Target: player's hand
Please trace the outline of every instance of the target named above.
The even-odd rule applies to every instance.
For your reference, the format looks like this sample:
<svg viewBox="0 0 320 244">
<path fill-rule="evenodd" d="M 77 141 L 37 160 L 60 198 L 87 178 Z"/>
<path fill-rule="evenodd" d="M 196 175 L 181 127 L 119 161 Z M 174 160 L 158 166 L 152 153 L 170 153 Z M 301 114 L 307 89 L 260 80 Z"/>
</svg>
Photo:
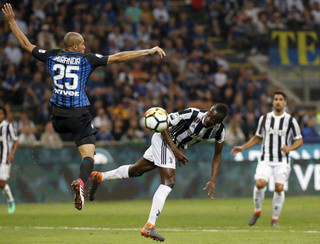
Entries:
<svg viewBox="0 0 320 244">
<path fill-rule="evenodd" d="M 9 154 L 7 159 L 9 163 L 13 163 L 14 159 L 14 154 L 10 154 L 12 153 Z"/>
<path fill-rule="evenodd" d="M 177 160 L 179 168 L 180 166 L 181 168 L 181 162 L 184 166 L 188 161 L 188 160 L 183 151 L 182 151 L 177 148 L 173 150 L 173 152 Z"/>
<path fill-rule="evenodd" d="M 210 196 L 210 199 L 215 199 L 215 182 L 214 182 L 210 180 L 203 189 L 203 190 L 207 190 L 208 188 L 208 196 Z"/>
<path fill-rule="evenodd" d="M 234 156 L 238 153 L 243 151 L 242 147 L 240 146 L 236 146 L 232 148 L 234 149 L 231 150 L 231 154 Z"/>
<path fill-rule="evenodd" d="M 161 58 L 165 57 L 166 55 L 164 51 L 164 50 L 157 46 L 155 47 L 154 47 L 150 49 L 149 50 L 149 54 L 153 54 L 157 53 L 160 57 Z"/>
<path fill-rule="evenodd" d="M 286 145 L 283 145 L 280 149 L 286 154 L 290 152 L 290 148 Z"/>
<path fill-rule="evenodd" d="M 2 9 L 3 14 L 4 12 L 5 17 L 9 23 L 12 20 L 14 20 L 15 16 L 14 12 L 13 12 L 11 4 L 8 3 L 4 4 L 4 5 Z"/>
</svg>

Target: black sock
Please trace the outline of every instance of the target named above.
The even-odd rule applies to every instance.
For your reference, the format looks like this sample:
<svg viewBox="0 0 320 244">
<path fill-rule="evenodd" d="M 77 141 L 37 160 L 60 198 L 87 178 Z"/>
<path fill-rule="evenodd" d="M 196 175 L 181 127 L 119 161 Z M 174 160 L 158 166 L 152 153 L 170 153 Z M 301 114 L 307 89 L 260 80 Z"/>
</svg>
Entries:
<svg viewBox="0 0 320 244">
<path fill-rule="evenodd" d="M 80 167 L 80 177 L 84 183 L 87 181 L 93 169 L 94 163 L 94 162 L 93 158 L 89 157 L 85 157 L 87 158 L 84 158 Z"/>
</svg>

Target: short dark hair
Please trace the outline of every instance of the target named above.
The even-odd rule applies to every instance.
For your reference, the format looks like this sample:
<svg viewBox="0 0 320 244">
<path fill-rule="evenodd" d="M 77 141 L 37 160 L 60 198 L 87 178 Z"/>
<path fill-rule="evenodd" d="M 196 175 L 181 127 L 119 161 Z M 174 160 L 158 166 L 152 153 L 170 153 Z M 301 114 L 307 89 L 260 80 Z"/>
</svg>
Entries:
<svg viewBox="0 0 320 244">
<path fill-rule="evenodd" d="M 220 116 L 222 120 L 227 116 L 228 112 L 228 106 L 226 104 L 218 103 L 214 105 L 210 110 L 214 107 L 217 112 Z"/>
<path fill-rule="evenodd" d="M 274 99 L 275 95 L 282 95 L 284 97 L 285 101 L 287 97 L 285 93 L 281 91 L 275 91 L 273 95 L 273 97 Z"/>
<path fill-rule="evenodd" d="M 0 106 L 0 110 L 2 110 L 3 111 L 5 116 L 7 115 L 6 109 L 4 107 Z"/>
</svg>

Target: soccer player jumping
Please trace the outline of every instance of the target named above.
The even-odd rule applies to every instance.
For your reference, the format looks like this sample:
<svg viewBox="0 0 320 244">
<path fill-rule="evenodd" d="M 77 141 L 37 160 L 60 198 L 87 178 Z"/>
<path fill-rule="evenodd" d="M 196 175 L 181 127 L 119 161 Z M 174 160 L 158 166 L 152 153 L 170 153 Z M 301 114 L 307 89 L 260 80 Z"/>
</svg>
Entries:
<svg viewBox="0 0 320 244">
<path fill-rule="evenodd" d="M 51 116 L 53 126 L 56 132 L 61 133 L 72 133 L 77 147 L 81 155 L 82 159 L 79 178 L 73 181 L 71 185 L 74 192 L 74 202 L 76 209 L 81 210 L 84 203 L 84 185 L 93 169 L 94 162 L 95 140 L 95 136 L 96 131 L 91 122 L 91 117 L 88 107 L 90 103 L 85 92 L 86 84 L 91 73 L 96 67 L 114 63 L 130 61 L 136 58 L 150 54 L 158 54 L 161 58 L 166 55 L 164 51 L 157 46 L 151 49 L 120 52 L 113 55 L 105 56 L 98 54 L 85 54 L 85 46 L 83 37 L 79 33 L 73 32 L 68 32 L 64 37 L 64 49 L 44 50 L 30 43 L 27 37 L 20 30 L 16 22 L 14 13 L 10 4 L 6 3 L 2 9 L 11 30 L 21 46 L 24 49 L 30 53 L 37 59 L 45 63 L 51 77 L 53 84 L 53 94 L 50 100 Z"/>
</svg>

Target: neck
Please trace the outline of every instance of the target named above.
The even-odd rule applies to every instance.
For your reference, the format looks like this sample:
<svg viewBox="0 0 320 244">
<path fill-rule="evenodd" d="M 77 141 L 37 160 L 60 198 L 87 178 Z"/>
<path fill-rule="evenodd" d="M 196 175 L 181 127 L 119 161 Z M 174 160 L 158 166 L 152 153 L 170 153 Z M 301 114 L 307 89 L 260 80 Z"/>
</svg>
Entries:
<svg viewBox="0 0 320 244">
<path fill-rule="evenodd" d="M 275 110 L 274 111 L 275 115 L 277 115 L 278 116 L 283 114 L 284 112 L 284 110 L 279 111 L 279 112 Z"/>
</svg>

